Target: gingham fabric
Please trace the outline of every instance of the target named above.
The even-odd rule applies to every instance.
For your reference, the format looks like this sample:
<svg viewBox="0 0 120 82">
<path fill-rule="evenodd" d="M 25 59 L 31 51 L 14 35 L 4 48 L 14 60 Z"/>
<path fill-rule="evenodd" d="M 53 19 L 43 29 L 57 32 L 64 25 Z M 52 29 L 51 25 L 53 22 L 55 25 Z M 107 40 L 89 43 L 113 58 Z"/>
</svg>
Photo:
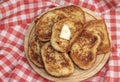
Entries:
<svg viewBox="0 0 120 82">
<path fill-rule="evenodd" d="M 0 82 L 45 82 L 49 82 L 50 81 L 42 77 L 35 72 L 33 70 L 29 65 L 26 59 L 24 49 L 23 42 L 24 44 L 25 33 L 33 19 L 39 15 L 43 12 L 49 9 L 57 6 L 75 4 L 73 5 L 78 5 L 78 6 L 87 8 L 95 12 L 101 16 L 105 21 L 107 25 L 109 31 L 111 35 L 112 43 L 112 50 L 109 61 L 107 63 L 97 74 L 90 78 L 84 81 L 87 82 L 120 82 L 120 1 L 118 0 L 65 0 L 39 0 L 0 0 Z"/>
</svg>

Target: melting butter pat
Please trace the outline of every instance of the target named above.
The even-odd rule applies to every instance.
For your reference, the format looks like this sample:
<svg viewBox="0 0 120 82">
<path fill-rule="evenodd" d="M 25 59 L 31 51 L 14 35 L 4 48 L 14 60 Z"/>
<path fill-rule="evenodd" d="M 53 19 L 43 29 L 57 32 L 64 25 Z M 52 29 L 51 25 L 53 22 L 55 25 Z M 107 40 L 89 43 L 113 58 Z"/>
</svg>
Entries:
<svg viewBox="0 0 120 82">
<path fill-rule="evenodd" d="M 65 40 L 70 40 L 71 32 L 68 25 L 64 24 L 66 25 L 63 25 L 60 35 L 60 38 L 67 39 Z"/>
</svg>

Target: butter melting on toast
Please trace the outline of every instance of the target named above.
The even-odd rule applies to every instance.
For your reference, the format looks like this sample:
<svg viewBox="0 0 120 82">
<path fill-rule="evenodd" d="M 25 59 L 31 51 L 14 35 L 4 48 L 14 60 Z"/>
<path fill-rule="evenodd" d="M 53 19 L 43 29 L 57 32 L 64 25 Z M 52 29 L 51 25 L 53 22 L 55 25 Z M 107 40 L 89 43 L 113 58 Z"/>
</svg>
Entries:
<svg viewBox="0 0 120 82">
<path fill-rule="evenodd" d="M 70 49 L 72 45 L 77 39 L 83 30 L 83 26 L 79 20 L 79 22 L 75 22 L 75 21 L 69 18 L 65 18 L 67 19 L 63 19 L 54 24 L 54 25 L 52 29 L 52 33 L 50 43 L 51 41 L 51 45 L 54 46 L 52 47 L 58 51 L 62 52 L 66 52 L 70 51 Z"/>
<path fill-rule="evenodd" d="M 64 12 L 57 10 L 52 10 L 50 11 L 49 11 L 45 13 L 39 18 L 38 19 L 35 29 L 35 33 L 39 39 L 40 40 L 44 42 L 49 41 L 50 40 L 52 31 L 51 31 L 54 24 L 55 23 L 60 20 L 67 17 L 67 16 Z"/>
</svg>

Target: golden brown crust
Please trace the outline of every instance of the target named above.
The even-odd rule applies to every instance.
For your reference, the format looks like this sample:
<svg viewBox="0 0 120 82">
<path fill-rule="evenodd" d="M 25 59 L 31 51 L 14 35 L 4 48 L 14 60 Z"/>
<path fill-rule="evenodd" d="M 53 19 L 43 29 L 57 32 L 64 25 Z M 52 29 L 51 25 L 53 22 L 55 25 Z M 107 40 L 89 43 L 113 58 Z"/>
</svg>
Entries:
<svg viewBox="0 0 120 82">
<path fill-rule="evenodd" d="M 31 40 L 30 41 L 28 49 L 29 47 L 28 51 L 28 55 L 30 56 L 28 56 L 31 62 L 35 65 L 39 67 L 43 67 L 43 65 L 42 58 L 40 52 L 41 54 L 40 49 L 42 44 L 41 43 L 35 35 L 34 38 L 33 36 Z"/>
<path fill-rule="evenodd" d="M 77 42 L 74 43 L 71 49 L 70 55 L 73 61 L 79 68 L 84 69 L 90 69 L 93 65 L 96 59 L 96 56 L 97 48 L 99 45 L 101 41 L 100 37 L 98 36 L 99 35 L 91 32 L 88 32 L 84 31 L 80 37 L 77 41 Z"/>
<path fill-rule="evenodd" d="M 52 31 L 51 42 L 51 46 L 52 44 L 53 48 L 61 52 L 65 52 L 69 51 L 72 45 L 76 40 L 82 31 L 83 30 L 83 26 L 82 26 L 81 22 L 76 22 L 73 20 L 69 18 L 65 18 L 67 19 L 63 19 L 58 22 L 54 24 Z M 64 25 L 68 25 L 69 28 L 71 32 L 70 40 L 67 40 L 60 37 L 61 30 L 63 26 Z"/>
<path fill-rule="evenodd" d="M 44 67 L 44 68 L 50 75 L 58 77 L 62 77 L 71 75 L 74 71 L 73 61 L 79 68 L 84 69 L 90 69 L 94 64 L 95 63 L 97 54 L 103 54 L 109 52 L 111 48 L 110 41 L 105 23 L 101 20 L 93 20 L 92 21 L 93 17 L 91 17 L 90 21 L 86 23 L 86 20 L 84 11 L 79 7 L 72 5 L 68 6 L 53 9 L 49 11 L 48 11 L 35 20 L 35 30 L 34 34 L 35 34 L 30 41 L 28 49 L 28 56 L 31 62 L 35 65 L 39 67 Z M 68 40 L 61 38 L 60 35 L 62 29 L 64 25 L 68 25 L 69 29 L 71 33 L 70 39 Z M 71 56 L 71 60 L 70 58 Z"/>
<path fill-rule="evenodd" d="M 85 15 L 82 9 L 79 7 L 72 5 L 64 7 L 63 7 L 52 10 L 45 13 L 39 18 L 38 17 L 38 21 L 36 25 L 35 32 L 39 39 L 39 40 L 44 41 L 49 41 L 51 36 L 51 31 L 54 24 L 55 23 L 62 19 L 66 18 L 70 18 L 75 20 L 77 23 L 78 21 L 81 22 L 83 25 L 85 22 Z"/>
<path fill-rule="evenodd" d="M 76 21 L 80 21 L 83 25 L 85 22 L 85 15 L 83 10 L 79 7 L 74 5 L 69 5 L 71 6 L 63 7 L 62 7 L 58 9 L 66 13 L 68 17 L 75 20 Z"/>
<path fill-rule="evenodd" d="M 51 10 L 53 11 L 49 11 L 45 13 L 39 18 L 37 23 L 36 26 L 35 30 L 35 34 L 38 36 L 39 40 L 44 41 L 49 41 L 51 36 L 51 31 L 54 24 L 56 22 L 62 19 L 67 17 L 67 16 L 64 12 L 57 10 Z"/>
<path fill-rule="evenodd" d="M 85 30 L 88 31 L 94 31 L 98 33 L 101 38 L 102 41 L 101 42 L 99 47 L 98 48 L 97 54 L 104 54 L 108 52 L 110 52 L 111 48 L 110 40 L 107 29 L 105 22 L 101 20 L 92 20 L 88 22 L 85 24 Z"/>
<path fill-rule="evenodd" d="M 46 44 L 42 46 L 41 51 L 43 62 L 46 70 L 50 75 L 58 77 L 65 76 L 67 76 L 73 73 L 74 69 L 73 63 L 72 62 L 68 55 L 69 54 L 63 53 L 58 52 L 54 49 L 53 48 L 49 42 L 47 43 Z"/>
</svg>

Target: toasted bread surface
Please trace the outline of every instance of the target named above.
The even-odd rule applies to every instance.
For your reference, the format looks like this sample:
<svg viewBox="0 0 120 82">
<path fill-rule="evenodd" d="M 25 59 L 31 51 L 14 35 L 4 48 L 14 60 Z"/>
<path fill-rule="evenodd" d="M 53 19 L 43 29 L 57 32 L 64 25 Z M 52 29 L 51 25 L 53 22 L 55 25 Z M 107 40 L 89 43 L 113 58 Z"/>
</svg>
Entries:
<svg viewBox="0 0 120 82">
<path fill-rule="evenodd" d="M 79 68 L 84 69 L 90 69 L 93 65 L 96 59 L 96 55 L 97 49 L 101 41 L 101 40 L 98 34 L 96 33 L 90 32 L 86 32 L 84 31 L 81 35 L 80 37 L 73 45 L 70 52 L 70 55 L 73 61 Z"/>
<path fill-rule="evenodd" d="M 83 10 L 79 7 L 74 5 L 69 5 L 71 6 L 63 7 L 62 7 L 58 9 L 66 13 L 68 17 L 75 20 L 76 21 L 80 21 L 83 25 L 85 22 L 85 15 Z"/>
<path fill-rule="evenodd" d="M 65 76 L 67 76 L 73 73 L 74 69 L 73 63 L 72 62 L 68 55 L 69 54 L 58 52 L 54 49 L 53 48 L 49 42 L 45 44 L 44 44 L 41 49 L 41 52 L 44 65 L 45 69 L 50 75 L 58 77 Z"/>
<path fill-rule="evenodd" d="M 36 25 L 35 32 L 38 37 L 41 41 L 49 41 L 50 40 L 52 27 L 54 24 L 56 22 L 62 19 L 67 17 L 67 16 L 64 12 L 57 10 L 53 10 L 49 11 L 45 13 L 39 18 L 38 17 L 38 21 Z"/>
<path fill-rule="evenodd" d="M 105 22 L 102 20 L 92 20 L 88 22 L 85 24 L 85 30 L 88 31 L 94 31 L 98 33 L 101 38 L 102 41 L 101 42 L 98 48 L 97 54 L 104 54 L 108 52 L 110 52 L 111 48 L 109 34 L 108 36 L 108 32 Z"/>
<path fill-rule="evenodd" d="M 41 45 L 42 45 L 36 36 L 32 37 L 30 41 L 29 45 L 28 49 L 29 47 L 28 52 L 28 56 L 31 62 L 35 65 L 39 67 L 43 67 L 43 64 L 40 50 L 41 49 Z"/>
<path fill-rule="evenodd" d="M 80 34 L 83 30 L 83 27 L 80 21 L 79 22 L 75 22 L 74 20 L 67 18 L 65 19 L 63 19 L 56 23 L 54 25 L 52 30 L 51 41 L 50 40 L 52 47 L 53 45 L 53 48 L 61 52 L 68 52 L 70 49 L 72 45 L 76 40 Z M 70 39 L 68 40 L 64 39 L 60 37 L 61 29 L 62 29 L 64 25 L 67 25 L 70 30 L 71 36 L 70 34 Z"/>
</svg>

